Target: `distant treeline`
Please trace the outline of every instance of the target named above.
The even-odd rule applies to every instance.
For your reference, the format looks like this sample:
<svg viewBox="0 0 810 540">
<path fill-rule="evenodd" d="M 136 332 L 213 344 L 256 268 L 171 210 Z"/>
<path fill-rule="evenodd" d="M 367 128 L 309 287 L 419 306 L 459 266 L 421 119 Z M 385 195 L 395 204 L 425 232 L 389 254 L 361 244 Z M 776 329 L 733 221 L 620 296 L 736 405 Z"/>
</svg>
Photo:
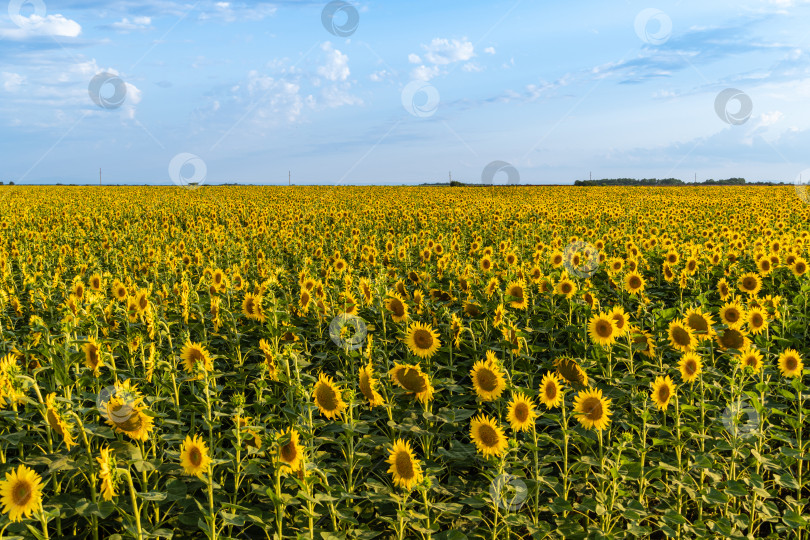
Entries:
<svg viewBox="0 0 810 540">
<path fill-rule="evenodd" d="M 579 180 L 574 182 L 574 186 L 662 186 L 685 185 L 776 185 L 784 184 L 782 182 L 748 182 L 743 178 L 733 178 L 716 180 L 710 179 L 697 183 L 691 182 L 687 183 L 675 178 L 657 179 L 642 179 L 621 178 L 617 179 Z"/>
</svg>

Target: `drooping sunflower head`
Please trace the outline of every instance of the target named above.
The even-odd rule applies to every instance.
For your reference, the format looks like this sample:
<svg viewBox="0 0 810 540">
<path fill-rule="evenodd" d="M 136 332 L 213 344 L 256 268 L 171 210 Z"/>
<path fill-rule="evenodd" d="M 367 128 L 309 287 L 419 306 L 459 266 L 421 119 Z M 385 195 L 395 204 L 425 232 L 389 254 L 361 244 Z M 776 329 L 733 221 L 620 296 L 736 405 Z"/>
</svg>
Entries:
<svg viewBox="0 0 810 540">
<path fill-rule="evenodd" d="M 93 339 L 91 339 L 81 347 L 85 356 L 85 366 L 93 371 L 94 376 L 99 377 L 100 368 L 104 366 L 104 362 L 99 344 Z"/>
<path fill-rule="evenodd" d="M 778 366 L 783 376 L 791 378 L 796 377 L 801 377 L 804 367 L 803 360 L 800 354 L 795 349 L 787 349 L 781 353 L 778 359 Z"/>
<path fill-rule="evenodd" d="M 409 491 L 413 489 L 423 478 L 421 463 L 416 458 L 410 443 L 400 438 L 396 440 L 390 451 L 386 462 L 390 465 L 388 472 L 392 474 L 392 478 L 395 485 Z"/>
<path fill-rule="evenodd" d="M 211 461 L 208 451 L 208 447 L 200 435 L 196 435 L 193 437 L 187 436 L 184 441 L 181 448 L 180 457 L 181 465 L 187 475 L 201 477 L 208 471 L 208 467 Z"/>
<path fill-rule="evenodd" d="M 630 330 L 632 342 L 632 346 L 634 350 L 639 350 L 644 355 L 650 358 L 654 358 L 656 354 L 655 349 L 655 341 L 650 333 L 651 332 L 643 331 L 636 328 Z"/>
<path fill-rule="evenodd" d="M 508 440 L 503 431 L 496 420 L 484 415 L 480 415 L 471 419 L 471 438 L 475 445 L 478 451 L 486 457 L 502 455 L 506 450 L 508 446 Z"/>
<path fill-rule="evenodd" d="M 101 492 L 102 496 L 105 501 L 111 501 L 117 494 L 117 487 L 119 479 L 116 460 L 112 451 L 109 447 L 101 448 L 99 455 L 95 458 L 99 465 L 99 478 L 101 481 Z"/>
<path fill-rule="evenodd" d="M 419 364 L 414 365 L 402 364 L 396 363 L 394 367 L 389 371 L 389 375 L 395 383 L 409 394 L 413 394 L 418 400 L 424 403 L 431 400 L 433 396 L 434 390 L 427 374 L 423 373 Z"/>
<path fill-rule="evenodd" d="M 313 391 L 313 399 L 320 412 L 328 419 L 332 419 L 341 414 L 346 408 L 346 403 L 343 401 L 340 388 L 333 382 L 331 377 L 321 373 Z"/>
<path fill-rule="evenodd" d="M 485 360 L 480 360 L 476 362 L 470 372 L 474 388 L 478 397 L 484 401 L 492 401 L 498 399 L 506 386 L 505 378 L 500 368 L 497 363 L 497 359 L 493 351 L 487 351 Z"/>
<path fill-rule="evenodd" d="M 434 355 L 441 345 L 437 331 L 429 324 L 413 323 L 407 329 L 405 338 L 405 342 L 412 354 L 424 359 L 430 358 Z"/>
<path fill-rule="evenodd" d="M 56 402 L 56 393 L 51 393 L 46 398 L 46 419 L 50 427 L 57 435 L 61 436 L 68 450 L 76 444 L 71 433 L 72 426 L 66 421 L 64 416 L 62 415 Z"/>
<path fill-rule="evenodd" d="M 4 480 L 0 481 L 0 502 L 3 506 L 3 512 L 8 514 L 10 522 L 17 522 L 22 521 L 23 517 L 28 518 L 35 511 L 39 509 L 42 501 L 41 497 L 42 489 L 42 479 L 36 472 L 24 465 L 19 465 L 16 469 L 7 472 Z"/>
<path fill-rule="evenodd" d="M 694 352 L 685 353 L 678 364 L 682 380 L 685 382 L 692 382 L 699 376 L 702 371 L 702 360 L 700 356 Z"/>
<path fill-rule="evenodd" d="M 559 407 L 562 403 L 564 395 L 563 393 L 562 380 L 558 372 L 548 372 L 543 377 L 540 384 L 540 401 L 545 405 L 547 409 L 551 409 L 555 407 Z M 571 374 L 577 373 L 574 369 Z"/>
<path fill-rule="evenodd" d="M 359 386 L 362 393 L 369 403 L 370 408 L 384 404 L 384 400 L 377 390 L 376 391 L 377 382 L 374 376 L 373 367 L 370 361 L 367 365 L 361 367 L 359 373 Z"/>
<path fill-rule="evenodd" d="M 657 407 L 662 410 L 666 410 L 675 392 L 675 387 L 674 383 L 669 376 L 663 377 L 659 376 L 652 384 L 651 398 Z"/>
<path fill-rule="evenodd" d="M 575 387 L 587 387 L 589 383 L 588 377 L 585 371 L 576 360 L 569 357 L 560 357 L 555 359 L 553 364 L 556 369 L 556 373 L 559 377 Z"/>
<path fill-rule="evenodd" d="M 610 407 L 612 400 L 604 397 L 601 390 L 602 389 L 588 388 L 578 393 L 574 400 L 574 413 L 577 417 L 578 421 L 587 429 L 601 430 L 606 429 L 610 421 L 611 412 Z"/>
</svg>

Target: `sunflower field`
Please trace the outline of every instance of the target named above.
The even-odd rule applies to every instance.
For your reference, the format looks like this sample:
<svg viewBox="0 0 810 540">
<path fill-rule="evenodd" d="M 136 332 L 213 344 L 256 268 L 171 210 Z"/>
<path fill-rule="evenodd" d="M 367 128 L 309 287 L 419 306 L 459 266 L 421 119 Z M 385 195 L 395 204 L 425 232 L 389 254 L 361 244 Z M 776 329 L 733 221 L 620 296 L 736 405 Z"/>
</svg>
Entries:
<svg viewBox="0 0 810 540">
<path fill-rule="evenodd" d="M 573 187 L 205 187 L 195 190 L 153 187 L 0 187 L 0 539 L 37 538 L 485 539 L 530 538 L 810 538 L 807 398 L 804 361 L 808 360 L 810 207 L 786 187 L 577 188 Z"/>
</svg>

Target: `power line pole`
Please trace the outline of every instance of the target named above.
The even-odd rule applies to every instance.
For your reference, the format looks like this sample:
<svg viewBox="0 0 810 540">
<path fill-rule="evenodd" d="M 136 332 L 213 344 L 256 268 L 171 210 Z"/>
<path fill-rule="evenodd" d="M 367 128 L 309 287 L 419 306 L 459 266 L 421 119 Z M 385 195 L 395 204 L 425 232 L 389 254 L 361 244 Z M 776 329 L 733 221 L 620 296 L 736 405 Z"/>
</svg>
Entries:
<svg viewBox="0 0 810 540">
<path fill-rule="evenodd" d="M 102 184 L 102 170 L 100 167 L 99 172 L 99 185 L 101 188 Z"/>
<path fill-rule="evenodd" d="M 288 171 L 288 185 L 291 186 L 291 171 L 292 170 Z"/>
</svg>

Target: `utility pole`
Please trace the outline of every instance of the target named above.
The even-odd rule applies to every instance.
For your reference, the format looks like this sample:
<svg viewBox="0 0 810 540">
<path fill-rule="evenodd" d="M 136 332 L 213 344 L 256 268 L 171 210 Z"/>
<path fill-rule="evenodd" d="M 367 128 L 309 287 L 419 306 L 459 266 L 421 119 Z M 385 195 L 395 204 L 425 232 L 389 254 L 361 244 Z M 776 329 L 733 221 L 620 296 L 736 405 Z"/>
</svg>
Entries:
<svg viewBox="0 0 810 540">
<path fill-rule="evenodd" d="M 589 180 L 592 181 L 592 173 L 593 172 L 589 171 Z"/>
<path fill-rule="evenodd" d="M 452 183 L 452 175 L 451 171 L 447 174 L 449 174 L 449 182 Z"/>
<path fill-rule="evenodd" d="M 291 171 L 288 171 L 288 185 L 291 186 Z"/>
<path fill-rule="evenodd" d="M 102 171 L 100 167 L 99 172 L 99 185 L 101 188 L 102 184 Z"/>
</svg>

